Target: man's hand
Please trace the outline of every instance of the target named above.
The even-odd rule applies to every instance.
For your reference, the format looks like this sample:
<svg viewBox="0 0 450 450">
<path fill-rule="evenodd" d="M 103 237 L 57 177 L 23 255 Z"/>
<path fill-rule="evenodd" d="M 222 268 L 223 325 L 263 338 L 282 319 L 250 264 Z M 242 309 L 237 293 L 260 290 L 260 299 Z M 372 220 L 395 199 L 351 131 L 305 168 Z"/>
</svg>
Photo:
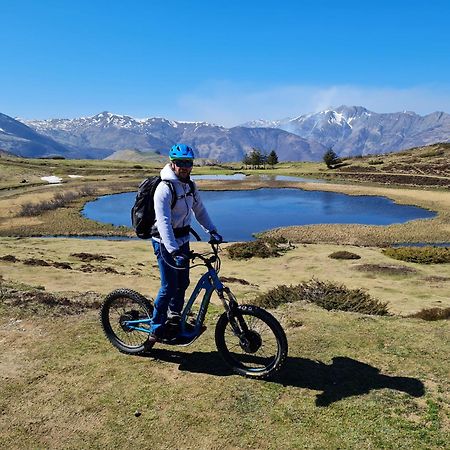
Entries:
<svg viewBox="0 0 450 450">
<path fill-rule="evenodd" d="M 210 232 L 211 240 L 211 241 L 215 241 L 213 243 L 219 244 L 223 242 L 223 239 L 221 235 L 216 232 L 215 230 Z"/>
<path fill-rule="evenodd" d="M 188 264 L 189 258 L 188 256 L 182 253 L 178 250 L 172 252 L 171 255 L 175 263 L 176 267 L 182 268 L 186 268 Z"/>
</svg>

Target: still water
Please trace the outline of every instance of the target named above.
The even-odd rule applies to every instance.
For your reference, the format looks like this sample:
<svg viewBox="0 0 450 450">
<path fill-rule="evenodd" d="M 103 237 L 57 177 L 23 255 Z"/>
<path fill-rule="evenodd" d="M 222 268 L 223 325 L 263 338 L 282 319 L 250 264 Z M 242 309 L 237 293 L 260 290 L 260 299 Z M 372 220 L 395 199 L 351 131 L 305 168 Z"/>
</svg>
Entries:
<svg viewBox="0 0 450 450">
<path fill-rule="evenodd" d="M 421 208 L 396 204 L 391 200 L 383 197 L 365 196 L 353 196 L 337 193 L 318 191 L 305 191 L 297 189 L 260 189 L 248 191 L 201 191 L 201 196 L 213 221 L 226 241 L 240 241 L 251 240 L 254 233 L 282 226 L 317 224 L 351 224 L 386 225 L 405 222 L 416 219 L 434 217 L 435 213 Z M 105 196 L 86 204 L 83 213 L 88 219 L 119 225 L 131 226 L 130 211 L 135 199 L 135 193 L 124 193 Z M 192 226 L 204 239 L 205 233 L 195 221 Z"/>
<path fill-rule="evenodd" d="M 317 179 L 301 177 L 280 175 L 255 175 L 247 176 L 242 173 L 236 173 L 231 175 L 194 175 L 190 177 L 194 180 L 213 180 L 217 181 L 230 180 L 242 181 L 247 179 L 249 180 L 253 179 L 265 181 L 292 181 L 297 182 L 320 183 L 327 183 L 326 180 Z"/>
</svg>

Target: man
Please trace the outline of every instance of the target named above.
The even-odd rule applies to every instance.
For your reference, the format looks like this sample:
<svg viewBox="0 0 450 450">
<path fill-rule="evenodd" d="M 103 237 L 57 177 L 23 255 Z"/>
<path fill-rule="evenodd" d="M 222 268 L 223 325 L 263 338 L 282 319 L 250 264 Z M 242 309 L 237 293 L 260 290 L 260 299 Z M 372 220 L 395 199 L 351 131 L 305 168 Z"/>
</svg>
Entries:
<svg viewBox="0 0 450 450">
<path fill-rule="evenodd" d="M 151 331 L 148 344 L 153 344 L 164 337 L 164 326 L 168 317 L 173 318 L 179 318 L 184 304 L 184 296 L 189 283 L 189 236 L 192 213 L 204 229 L 214 240 L 221 242 L 222 238 L 217 232 L 201 200 L 199 193 L 190 177 L 194 160 L 194 153 L 191 147 L 184 144 L 177 144 L 170 149 L 169 156 L 170 162 L 162 169 L 160 174 L 162 182 L 157 186 L 154 197 L 154 204 L 156 220 L 152 230 L 152 243 L 159 267 L 161 279 L 161 287 L 154 303 L 154 307 Z M 175 206 L 173 203 L 175 194 L 176 198 Z"/>
</svg>

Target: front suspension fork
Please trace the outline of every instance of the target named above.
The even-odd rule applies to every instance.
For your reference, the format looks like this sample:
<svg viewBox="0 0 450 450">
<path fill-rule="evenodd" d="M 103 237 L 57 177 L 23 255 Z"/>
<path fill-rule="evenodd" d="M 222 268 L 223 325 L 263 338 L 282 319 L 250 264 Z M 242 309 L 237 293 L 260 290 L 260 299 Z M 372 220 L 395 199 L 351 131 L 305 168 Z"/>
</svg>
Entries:
<svg viewBox="0 0 450 450">
<path fill-rule="evenodd" d="M 228 287 L 224 287 L 222 291 L 218 291 L 218 295 L 222 302 L 224 307 L 227 314 L 228 319 L 231 326 L 235 335 L 241 339 L 245 339 L 245 336 L 249 330 L 247 325 L 241 313 L 240 315 L 237 301 L 235 297 Z"/>
</svg>

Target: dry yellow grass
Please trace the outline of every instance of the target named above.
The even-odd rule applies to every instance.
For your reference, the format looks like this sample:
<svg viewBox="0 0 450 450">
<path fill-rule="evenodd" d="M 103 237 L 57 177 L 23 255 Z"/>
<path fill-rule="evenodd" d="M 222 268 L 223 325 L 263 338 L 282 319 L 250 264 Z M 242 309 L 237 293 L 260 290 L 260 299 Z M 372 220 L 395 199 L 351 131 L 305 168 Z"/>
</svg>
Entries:
<svg viewBox="0 0 450 450">
<path fill-rule="evenodd" d="M 450 264 L 426 265 L 400 262 L 384 256 L 379 248 L 345 246 L 346 249 L 361 256 L 361 260 L 331 260 L 328 255 L 344 247 L 324 244 L 305 245 L 298 246 L 279 258 L 255 259 L 240 261 L 231 260 L 224 250 L 221 276 L 244 280 L 250 284 L 246 285 L 235 281 L 228 284 L 238 296 L 241 302 L 251 301 L 256 295 L 282 284 L 297 284 L 313 277 L 344 284 L 350 288 L 364 288 L 374 297 L 390 303 L 392 312 L 406 315 L 426 307 L 450 306 Z M 0 256 L 13 255 L 21 261 L 14 263 L 0 260 L 0 273 L 7 279 L 45 287 L 50 291 L 94 291 L 104 294 L 118 287 L 130 287 L 152 297 L 156 295 L 159 285 L 159 274 L 149 241 L 119 241 L 67 239 L 0 238 Z M 68 262 L 73 270 L 50 267 L 24 265 L 23 261 L 31 258 L 44 260 L 50 263 L 59 262 Z M 103 262 L 92 262 L 87 269 L 86 263 L 70 254 L 82 252 L 111 256 Z M 196 281 L 202 269 L 194 269 L 191 276 L 191 288 Z M 194 249 L 207 250 L 207 243 L 192 243 Z M 112 268 L 119 273 L 110 273 Z"/>
</svg>

